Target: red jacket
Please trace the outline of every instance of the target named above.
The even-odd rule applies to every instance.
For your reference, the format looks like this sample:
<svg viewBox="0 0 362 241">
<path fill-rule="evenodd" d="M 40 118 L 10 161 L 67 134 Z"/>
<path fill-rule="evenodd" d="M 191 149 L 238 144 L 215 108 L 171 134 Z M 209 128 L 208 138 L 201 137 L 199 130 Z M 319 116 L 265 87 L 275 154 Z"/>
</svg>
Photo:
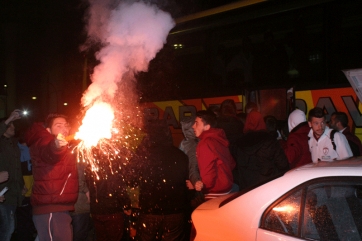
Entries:
<svg viewBox="0 0 362 241">
<path fill-rule="evenodd" d="M 33 171 L 34 183 L 32 191 L 31 200 L 33 208 L 33 214 L 44 214 L 54 212 L 74 210 L 74 205 L 77 199 L 78 191 L 78 176 L 75 156 L 71 153 L 71 149 L 67 147 L 57 148 L 55 144 L 55 137 L 48 132 L 44 127 L 42 123 L 35 123 L 25 135 L 25 140 L 30 149 Z"/>
<path fill-rule="evenodd" d="M 292 129 L 292 130 L 288 136 L 286 146 L 284 146 L 284 150 L 285 154 L 287 157 L 290 164 L 290 168 L 294 168 L 312 162 L 310 150 L 309 152 L 308 138 L 309 140 L 308 134 L 310 130 L 310 127 L 309 127 L 307 122 L 303 122 L 298 125 Z"/>
<path fill-rule="evenodd" d="M 199 169 L 200 173 L 201 180 L 204 185 L 204 193 L 224 193 L 230 191 L 233 184 L 233 178 L 232 171 L 235 167 L 236 163 L 231 155 L 228 147 L 229 143 L 223 130 L 215 128 L 210 128 L 210 130 L 204 132 L 199 136 L 200 140 L 196 148 Z"/>
</svg>

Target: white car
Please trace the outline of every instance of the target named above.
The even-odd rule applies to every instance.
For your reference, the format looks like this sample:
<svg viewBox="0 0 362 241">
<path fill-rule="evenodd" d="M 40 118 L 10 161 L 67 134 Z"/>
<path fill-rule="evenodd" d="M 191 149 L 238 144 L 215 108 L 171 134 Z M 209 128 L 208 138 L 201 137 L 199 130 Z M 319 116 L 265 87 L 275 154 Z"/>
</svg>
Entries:
<svg viewBox="0 0 362 241">
<path fill-rule="evenodd" d="M 212 241 L 216 240 L 229 241 L 248 241 L 255 240 L 259 241 L 290 240 L 362 240 L 362 157 L 339 161 L 313 163 L 291 170 L 282 176 L 265 184 L 245 193 L 235 193 L 207 201 L 198 207 L 192 214 L 192 220 L 196 230 L 196 241 Z"/>
</svg>

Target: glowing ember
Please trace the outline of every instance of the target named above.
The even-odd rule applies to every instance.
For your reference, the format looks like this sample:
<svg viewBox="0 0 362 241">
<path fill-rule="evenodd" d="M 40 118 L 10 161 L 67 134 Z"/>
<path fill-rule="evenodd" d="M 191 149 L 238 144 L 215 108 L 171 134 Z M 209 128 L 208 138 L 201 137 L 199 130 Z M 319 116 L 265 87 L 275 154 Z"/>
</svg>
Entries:
<svg viewBox="0 0 362 241">
<path fill-rule="evenodd" d="M 82 121 L 82 124 L 78 131 L 75 135 L 74 139 L 80 139 L 83 141 L 83 145 L 87 148 L 94 146 L 96 146 L 99 141 L 104 138 L 109 139 L 112 137 L 112 123 L 114 119 L 114 113 L 113 109 L 110 104 L 102 102 L 96 102 L 92 107 L 88 109 Z"/>
</svg>

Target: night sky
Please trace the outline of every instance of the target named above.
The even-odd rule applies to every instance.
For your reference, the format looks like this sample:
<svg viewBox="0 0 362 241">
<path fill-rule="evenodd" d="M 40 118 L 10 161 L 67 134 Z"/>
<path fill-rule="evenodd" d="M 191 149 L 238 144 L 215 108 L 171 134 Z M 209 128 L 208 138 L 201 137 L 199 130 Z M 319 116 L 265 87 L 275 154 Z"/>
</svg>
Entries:
<svg viewBox="0 0 362 241">
<path fill-rule="evenodd" d="M 93 52 L 80 52 L 79 47 L 86 41 L 85 26 L 85 15 L 87 7 L 87 2 L 78 0 L 41 0 L 35 1 L 19 0 L 5 1 L 0 2 L 0 21 L 1 25 L 0 40 L 0 80 L 1 88 L 5 84 L 9 85 L 7 89 L 1 89 L 1 95 L 7 96 L 7 102 L 8 114 L 14 108 L 26 108 L 32 110 L 34 118 L 41 118 L 46 112 L 66 112 L 66 114 L 76 115 L 79 110 L 79 102 L 84 89 L 82 82 L 85 55 L 88 60 L 87 66 L 89 74 L 97 63 L 94 59 Z M 156 4 L 162 9 L 170 13 L 173 18 L 184 16 L 196 12 L 219 6 L 234 1 L 204 0 L 197 1 L 192 0 L 155 1 L 150 0 L 149 2 Z M 37 100 L 31 100 L 32 96 L 37 96 Z M 64 102 L 68 102 L 68 106 L 63 106 Z M 89 85 L 89 76 L 87 81 Z"/>
</svg>

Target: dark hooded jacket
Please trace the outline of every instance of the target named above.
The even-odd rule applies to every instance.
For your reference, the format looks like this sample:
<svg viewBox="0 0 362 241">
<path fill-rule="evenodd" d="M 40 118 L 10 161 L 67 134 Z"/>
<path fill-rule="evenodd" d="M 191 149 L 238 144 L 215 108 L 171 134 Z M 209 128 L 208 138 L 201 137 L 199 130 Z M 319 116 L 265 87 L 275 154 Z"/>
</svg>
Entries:
<svg viewBox="0 0 362 241">
<path fill-rule="evenodd" d="M 130 162 L 129 168 L 132 169 L 128 172 L 135 174 L 134 178 L 137 182 L 140 189 L 139 198 L 139 206 L 141 214 L 167 215 L 172 214 L 181 213 L 185 212 L 188 206 L 186 180 L 188 180 L 188 158 L 186 154 L 173 145 L 171 133 L 168 126 L 164 120 L 154 120 L 146 123 L 145 130 L 147 134 Z"/>
<path fill-rule="evenodd" d="M 76 163 L 76 159 L 70 148 L 66 147 L 57 148 L 55 144 L 55 137 L 48 132 L 42 123 L 35 123 L 25 135 L 25 140 L 30 149 L 33 171 L 34 183 L 33 188 L 33 192 L 31 196 L 31 201 L 33 208 L 33 214 L 44 214 L 54 212 L 74 210 L 74 205 L 77 199 L 78 193 L 78 176 Z"/>
<path fill-rule="evenodd" d="M 131 201 L 127 192 L 127 186 L 125 181 L 126 177 L 125 176 L 124 163 L 122 163 L 122 159 L 119 157 L 113 158 L 110 162 L 109 156 L 104 154 L 99 150 L 93 149 L 93 153 L 98 157 L 97 162 L 99 166 L 99 170 L 96 172 L 92 171 L 90 165 L 85 169 L 87 186 L 88 186 L 90 197 L 90 213 L 96 215 L 110 215 L 119 213 L 123 213 L 123 211 L 131 208 Z"/>
<path fill-rule="evenodd" d="M 247 118 L 245 125 L 249 128 L 247 133 L 237 142 L 238 149 L 237 160 L 237 164 L 239 175 L 239 180 L 240 190 L 252 187 L 275 178 L 289 170 L 289 163 L 280 144 L 276 138 L 268 132 L 266 130 L 262 123 L 263 121 L 262 117 L 257 111 L 251 118 Z"/>
<path fill-rule="evenodd" d="M 204 186 L 203 192 L 207 194 L 208 193 L 224 193 L 230 191 L 233 184 L 233 176 L 232 171 L 235 167 L 236 163 L 229 151 L 229 143 L 226 137 L 225 133 L 222 129 L 214 128 L 210 128 L 209 130 L 202 132 L 199 138 L 200 140 L 197 146 L 197 152 L 198 164 L 200 172 L 201 180 L 203 182 Z"/>
<path fill-rule="evenodd" d="M 227 115 L 222 115 L 218 117 L 217 122 L 217 128 L 223 129 L 227 138 L 229 142 L 229 148 L 230 152 L 234 158 L 235 160 L 236 158 L 236 148 L 235 143 L 242 137 L 243 133 L 244 125 L 242 121 L 235 116 Z"/>
</svg>

